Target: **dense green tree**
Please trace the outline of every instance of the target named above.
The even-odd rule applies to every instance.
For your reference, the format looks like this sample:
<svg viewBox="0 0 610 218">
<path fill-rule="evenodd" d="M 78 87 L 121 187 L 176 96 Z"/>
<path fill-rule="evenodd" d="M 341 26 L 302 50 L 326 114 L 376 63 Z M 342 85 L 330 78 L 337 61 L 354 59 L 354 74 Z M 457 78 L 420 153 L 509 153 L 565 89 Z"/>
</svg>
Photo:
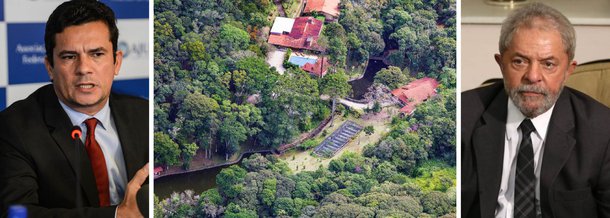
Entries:
<svg viewBox="0 0 610 218">
<path fill-rule="evenodd" d="M 249 36 L 247 32 L 230 24 L 225 24 L 221 26 L 220 33 L 220 43 L 222 48 L 221 52 L 224 51 L 226 55 L 231 51 L 235 51 L 242 50 L 246 49 L 249 41 Z"/>
<path fill-rule="evenodd" d="M 218 189 L 221 196 L 225 199 L 232 199 L 236 197 L 243 188 L 243 182 L 247 172 L 242 168 L 236 165 L 232 166 L 222 170 L 216 177 L 216 184 L 218 185 Z"/>
<path fill-rule="evenodd" d="M 245 169 L 249 172 L 256 172 L 261 170 L 266 169 L 271 162 L 263 156 L 262 155 L 257 153 L 258 154 L 253 154 L 250 158 L 244 159 L 242 160 L 242 164 Z"/>
<path fill-rule="evenodd" d="M 156 195 L 154 195 L 154 211 L 153 209 L 154 218 L 162 218 L 163 216 L 164 203 L 163 205 L 159 200 L 158 196 Z"/>
<path fill-rule="evenodd" d="M 296 216 L 298 212 L 297 207 L 296 209 L 295 201 L 291 198 L 283 197 L 277 199 L 273 208 L 274 213 L 272 214 L 275 216 Z"/>
<path fill-rule="evenodd" d="M 272 207 L 275 202 L 277 186 L 277 180 L 275 179 L 266 179 L 263 184 L 263 190 L 262 190 L 260 198 L 262 203 L 268 207 Z"/>
<path fill-rule="evenodd" d="M 405 195 L 399 195 L 396 193 L 389 194 L 385 193 L 370 192 L 355 199 L 358 203 L 366 207 L 373 209 L 377 216 L 382 217 L 417 217 L 424 211 L 418 199 L 411 196 Z"/>
<path fill-rule="evenodd" d="M 219 141 L 223 144 L 223 148 L 225 153 L 225 160 L 228 160 L 230 156 L 238 150 L 241 143 L 247 139 L 248 133 L 246 128 L 241 124 L 243 123 L 238 122 L 236 117 L 233 115 L 224 119 L 218 131 L 219 135 Z"/>
<path fill-rule="evenodd" d="M 182 125 L 180 126 L 181 138 L 185 139 L 186 143 L 190 142 L 194 142 L 202 149 L 206 152 L 206 156 L 211 157 L 213 140 L 218 130 L 221 121 L 219 116 L 220 108 L 219 104 L 215 100 L 204 95 L 196 92 L 187 95 L 183 102 L 177 115 L 182 121 Z"/>
<path fill-rule="evenodd" d="M 332 102 L 331 117 L 331 127 L 332 125 L 332 120 L 334 120 L 334 116 L 336 108 L 336 102 L 338 98 L 342 98 L 348 96 L 351 90 L 350 86 L 347 82 L 347 77 L 342 71 L 338 71 L 340 72 L 329 74 L 322 78 L 320 85 L 321 93 L 327 95 L 331 98 Z"/>
<path fill-rule="evenodd" d="M 180 150 L 178 144 L 171 140 L 171 139 L 167 134 L 156 132 L 158 133 L 154 133 L 154 143 L 155 147 L 154 152 L 155 160 L 155 164 L 159 164 L 169 166 L 174 165 L 178 163 L 178 159 L 180 155 Z"/>
<path fill-rule="evenodd" d="M 235 64 L 236 69 L 245 71 L 247 75 L 246 84 L 246 89 L 245 94 L 248 95 L 257 94 L 261 93 L 264 97 L 269 97 L 270 93 L 276 82 L 278 78 L 278 74 L 270 68 L 263 58 L 257 57 L 246 57 L 246 58 L 238 60 Z"/>
<path fill-rule="evenodd" d="M 455 165 L 455 154 L 456 148 L 455 129 L 456 131 L 455 120 L 456 108 L 455 103 L 456 99 L 455 94 L 455 89 L 444 89 L 443 87 L 439 87 L 440 91 L 437 96 L 427 101 L 423 104 L 419 105 L 413 115 L 420 122 L 418 131 L 420 136 L 431 141 L 430 155 L 444 160 L 451 165 Z"/>
<path fill-rule="evenodd" d="M 183 144 L 181 150 L 181 154 L 183 162 L 183 168 L 185 169 L 189 169 L 191 160 L 195 156 L 197 149 L 198 151 L 198 147 L 196 144 L 192 143 L 185 143 L 187 144 Z"/>
<path fill-rule="evenodd" d="M 344 42 L 339 38 L 331 38 L 329 41 L 327 50 L 326 51 L 328 55 L 329 59 L 329 63 L 336 67 L 340 68 L 345 66 L 346 62 L 347 54 L 347 48 L 345 42 Z"/>
<path fill-rule="evenodd" d="M 455 203 L 450 201 L 450 198 L 444 193 L 436 191 L 431 192 L 431 193 L 424 195 L 421 201 L 424 211 L 425 212 L 434 216 L 441 216 L 455 211 Z"/>
<path fill-rule="evenodd" d="M 201 193 L 201 194 L 198 201 L 198 211 L 200 211 L 204 217 L 219 217 L 224 210 L 223 204 L 223 200 L 219 193 L 218 194 L 218 189 L 213 188 L 215 189 L 210 189 Z"/>
<path fill-rule="evenodd" d="M 229 203 L 225 212 L 224 215 L 225 218 L 247 218 L 258 217 L 256 211 L 250 210 L 243 208 L 242 208 L 238 205 L 234 203 Z"/>
<path fill-rule="evenodd" d="M 399 138 L 387 138 L 381 141 L 377 146 L 371 145 L 366 146 L 363 154 L 368 157 L 375 157 L 381 160 L 390 161 L 398 170 L 407 174 L 412 173 L 417 165 L 418 161 L 426 160 L 429 156 L 415 134 L 411 133 L 408 133 L 401 137 L 408 139 L 408 143 Z"/>
<path fill-rule="evenodd" d="M 373 169 L 373 173 L 378 182 L 382 183 L 383 182 L 390 179 L 391 178 L 398 173 L 397 170 L 396 166 L 395 166 L 389 162 L 385 161 L 378 166 L 374 168 Z"/>
<path fill-rule="evenodd" d="M 183 42 L 180 46 L 180 50 L 186 53 L 188 56 L 191 63 L 194 63 L 198 61 L 203 61 L 207 59 L 206 57 L 207 55 L 204 43 L 201 40 L 201 36 L 192 32 L 185 34 L 184 37 Z"/>
<path fill-rule="evenodd" d="M 311 184 L 305 181 L 303 181 L 295 180 L 297 181 L 294 192 L 292 194 L 295 198 L 308 199 L 313 199 L 314 196 L 313 195 L 311 192 Z"/>
<path fill-rule="evenodd" d="M 375 74 L 374 80 L 376 83 L 380 83 L 385 85 L 390 89 L 392 90 L 400 87 L 407 84 L 411 80 L 409 75 L 404 74 L 400 68 L 393 66 L 389 66 L 391 67 L 381 69 L 376 75 Z"/>
<path fill-rule="evenodd" d="M 334 204 L 327 204 L 321 207 L 315 215 L 314 217 L 319 218 L 355 218 L 374 217 L 375 213 L 369 208 L 356 204 L 349 203 L 347 204 L 336 205 Z"/>
</svg>

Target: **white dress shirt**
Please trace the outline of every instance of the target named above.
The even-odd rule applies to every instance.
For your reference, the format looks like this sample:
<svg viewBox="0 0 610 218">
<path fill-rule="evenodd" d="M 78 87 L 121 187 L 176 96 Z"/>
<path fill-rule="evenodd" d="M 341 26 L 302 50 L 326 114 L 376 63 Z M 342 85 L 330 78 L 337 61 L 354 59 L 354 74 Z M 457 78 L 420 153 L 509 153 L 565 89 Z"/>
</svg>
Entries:
<svg viewBox="0 0 610 218">
<path fill-rule="evenodd" d="M 514 217 L 514 199 L 515 179 L 516 165 L 519 145 L 523 137 L 521 132 L 518 128 L 522 121 L 526 118 L 515 105 L 509 97 L 507 107 L 507 117 L 503 161 L 501 186 L 499 191 L 495 213 L 495 218 L 510 218 Z M 534 155 L 534 171 L 536 179 L 536 186 L 535 190 L 536 202 L 536 208 L 537 216 L 541 217 L 540 202 L 540 179 L 541 165 L 543 156 L 545 139 L 548 127 L 554 106 L 554 104 L 548 111 L 536 117 L 531 119 L 536 131 L 531 133 L 531 137 Z"/>
<path fill-rule="evenodd" d="M 62 107 L 69 117 L 72 124 L 80 126 L 82 131 L 81 139 L 83 142 L 83 146 L 87 133 L 87 128 L 84 121 L 90 118 L 95 118 L 98 120 L 98 124 L 95 130 L 95 138 L 103 152 L 108 174 L 109 183 L 110 201 L 110 205 L 118 205 L 122 200 L 125 192 L 127 181 L 127 174 L 122 149 L 114 121 L 112 117 L 108 101 L 106 104 L 98 113 L 92 116 L 76 111 L 69 107 L 59 100 Z"/>
</svg>

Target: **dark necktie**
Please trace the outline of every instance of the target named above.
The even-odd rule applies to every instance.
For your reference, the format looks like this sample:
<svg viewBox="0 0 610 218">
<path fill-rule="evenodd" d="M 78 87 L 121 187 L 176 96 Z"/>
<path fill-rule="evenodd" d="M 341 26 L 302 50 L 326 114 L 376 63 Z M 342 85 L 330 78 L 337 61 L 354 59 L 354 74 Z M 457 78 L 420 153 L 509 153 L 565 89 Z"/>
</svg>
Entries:
<svg viewBox="0 0 610 218">
<path fill-rule="evenodd" d="M 519 127 L 522 133 L 522 140 L 519 147 L 515 180 L 515 188 L 514 217 L 520 217 L 534 218 L 536 217 L 535 194 L 535 190 L 536 180 L 534 172 L 534 158 L 532 142 L 530 135 L 535 129 L 530 119 L 525 119 L 520 125 Z"/>
<path fill-rule="evenodd" d="M 97 125 L 98 120 L 94 118 L 90 118 L 85 121 L 87 128 L 87 133 L 85 145 L 89 158 L 91 162 L 92 169 L 94 174 L 100 203 L 100 206 L 110 206 L 109 182 L 106 164 L 103 152 L 100 147 L 95 138 L 95 129 Z"/>
</svg>

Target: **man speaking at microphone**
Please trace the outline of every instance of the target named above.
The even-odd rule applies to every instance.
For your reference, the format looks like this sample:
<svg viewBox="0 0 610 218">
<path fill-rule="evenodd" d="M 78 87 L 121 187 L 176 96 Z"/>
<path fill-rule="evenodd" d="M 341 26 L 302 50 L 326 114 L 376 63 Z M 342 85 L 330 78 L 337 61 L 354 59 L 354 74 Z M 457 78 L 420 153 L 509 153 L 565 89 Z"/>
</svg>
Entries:
<svg viewBox="0 0 610 218">
<path fill-rule="evenodd" d="M 57 7 L 50 16 L 46 24 L 45 35 L 46 58 L 45 65 L 52 83 L 40 88 L 28 97 L 13 104 L 0 114 L 0 203 L 3 215 L 8 207 L 17 204 L 26 205 L 29 217 L 142 217 L 135 199 L 136 193 L 148 177 L 148 101 L 141 99 L 111 93 L 111 86 L 121 67 L 123 52 L 117 50 L 118 32 L 114 12 L 104 4 L 96 1 L 81 1 L 66 2 Z M 70 134 L 74 126 L 82 128 L 82 142 L 72 140 Z M 75 147 L 75 142 L 82 147 Z"/>
</svg>

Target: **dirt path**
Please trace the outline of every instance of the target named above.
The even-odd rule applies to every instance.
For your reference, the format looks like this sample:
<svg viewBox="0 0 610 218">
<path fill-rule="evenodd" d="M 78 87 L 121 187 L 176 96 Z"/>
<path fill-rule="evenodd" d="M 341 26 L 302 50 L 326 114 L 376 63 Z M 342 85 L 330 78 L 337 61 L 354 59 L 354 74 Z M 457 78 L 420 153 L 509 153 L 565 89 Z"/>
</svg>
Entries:
<svg viewBox="0 0 610 218">
<path fill-rule="evenodd" d="M 280 1 L 274 1 L 277 8 L 278 12 L 280 16 L 281 17 L 286 17 L 286 14 L 282 5 Z"/>
</svg>

